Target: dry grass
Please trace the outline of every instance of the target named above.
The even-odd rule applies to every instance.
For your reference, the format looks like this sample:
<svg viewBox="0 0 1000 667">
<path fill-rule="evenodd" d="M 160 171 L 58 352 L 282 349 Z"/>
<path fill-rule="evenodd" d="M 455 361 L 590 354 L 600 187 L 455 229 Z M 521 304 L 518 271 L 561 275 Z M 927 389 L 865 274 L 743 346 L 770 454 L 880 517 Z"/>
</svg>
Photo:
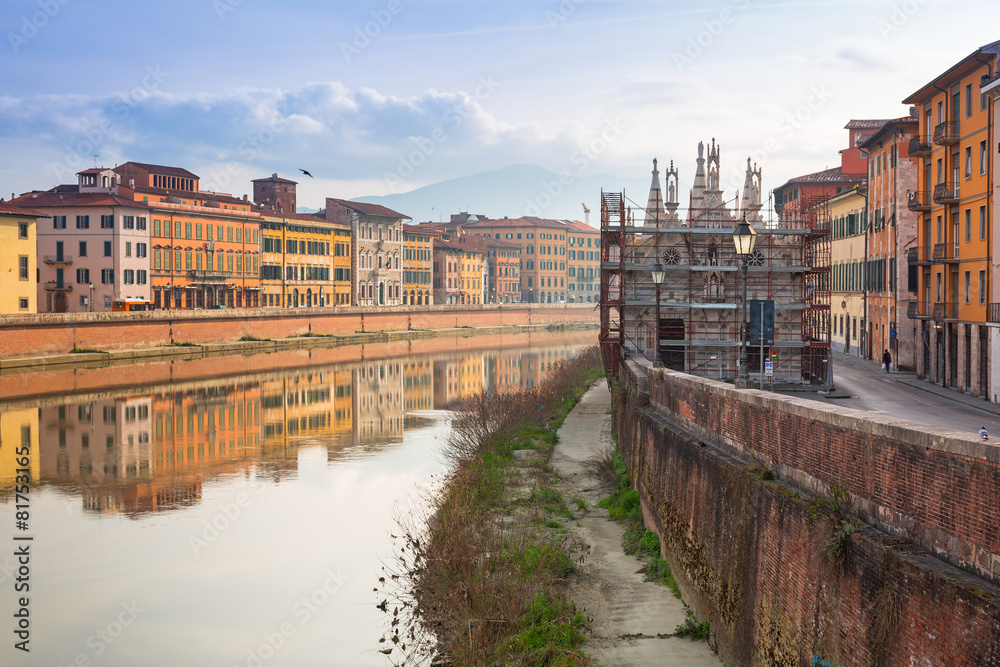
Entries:
<svg viewBox="0 0 1000 667">
<path fill-rule="evenodd" d="M 586 620 L 564 595 L 562 583 L 576 567 L 554 530 L 546 530 L 543 523 L 525 517 L 560 511 L 545 485 L 545 466 L 533 465 L 517 468 L 513 450 L 536 449 L 544 463 L 555 444 L 555 430 L 589 384 L 603 375 L 596 349 L 576 359 L 558 366 L 540 386 L 512 394 L 481 394 L 460 407 L 446 455 L 453 464 L 453 472 L 438 495 L 428 498 L 425 514 L 412 514 L 397 520 L 403 533 L 397 540 L 397 559 L 389 575 L 390 592 L 381 608 L 393 617 L 386 645 L 394 664 L 423 664 L 435 659 L 451 665 L 586 665 L 590 661 L 578 650 Z M 522 494 L 526 476 L 536 485 L 531 493 Z"/>
</svg>

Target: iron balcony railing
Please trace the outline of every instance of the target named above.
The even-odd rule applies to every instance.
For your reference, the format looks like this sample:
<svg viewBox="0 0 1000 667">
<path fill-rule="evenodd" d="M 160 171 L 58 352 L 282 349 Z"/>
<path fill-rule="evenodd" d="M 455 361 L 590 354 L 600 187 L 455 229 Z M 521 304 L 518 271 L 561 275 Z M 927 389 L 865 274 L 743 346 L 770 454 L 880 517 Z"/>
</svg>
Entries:
<svg viewBox="0 0 1000 667">
<path fill-rule="evenodd" d="M 931 199 L 929 191 L 915 191 L 908 194 L 907 206 L 910 211 L 927 211 L 931 209 Z"/>
<path fill-rule="evenodd" d="M 1000 322 L 1000 303 L 988 303 L 987 306 L 987 321 L 993 323 Z"/>
<path fill-rule="evenodd" d="M 46 255 L 42 257 L 45 264 L 64 264 L 68 265 L 73 263 L 73 256 L 65 255 Z"/>
<path fill-rule="evenodd" d="M 941 321 L 947 319 L 953 319 L 957 318 L 957 303 L 953 302 L 939 302 L 933 304 L 932 318 L 936 321 Z"/>
<path fill-rule="evenodd" d="M 48 291 L 72 291 L 73 287 L 72 283 L 69 283 L 61 281 L 47 281 L 45 284 L 45 289 Z"/>
<path fill-rule="evenodd" d="M 959 199 L 959 190 L 957 184 L 950 182 L 945 182 L 935 185 L 933 193 L 933 202 L 940 204 L 958 203 Z"/>
<path fill-rule="evenodd" d="M 939 243 L 934 245 L 933 250 L 933 262 L 953 262 L 959 260 L 959 246 L 954 243 Z"/>
<path fill-rule="evenodd" d="M 908 148 L 908 152 L 911 157 L 918 157 L 930 155 L 933 149 L 933 147 L 927 136 L 915 135 L 909 141 Z"/>
<path fill-rule="evenodd" d="M 951 145 L 959 142 L 959 123 L 956 121 L 946 121 L 936 125 L 934 131 L 933 140 L 936 145 Z"/>
</svg>

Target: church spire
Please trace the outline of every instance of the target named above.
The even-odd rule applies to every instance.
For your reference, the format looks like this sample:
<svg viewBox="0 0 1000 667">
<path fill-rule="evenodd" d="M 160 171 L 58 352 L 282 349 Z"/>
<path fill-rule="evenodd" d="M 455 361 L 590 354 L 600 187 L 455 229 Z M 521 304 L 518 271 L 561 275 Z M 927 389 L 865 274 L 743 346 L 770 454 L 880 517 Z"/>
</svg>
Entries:
<svg viewBox="0 0 1000 667">
<path fill-rule="evenodd" d="M 657 159 L 653 158 L 652 180 L 645 210 L 644 226 L 648 226 L 659 227 L 665 218 L 665 214 L 664 203 L 660 186 L 659 172 L 657 166 Z"/>
</svg>

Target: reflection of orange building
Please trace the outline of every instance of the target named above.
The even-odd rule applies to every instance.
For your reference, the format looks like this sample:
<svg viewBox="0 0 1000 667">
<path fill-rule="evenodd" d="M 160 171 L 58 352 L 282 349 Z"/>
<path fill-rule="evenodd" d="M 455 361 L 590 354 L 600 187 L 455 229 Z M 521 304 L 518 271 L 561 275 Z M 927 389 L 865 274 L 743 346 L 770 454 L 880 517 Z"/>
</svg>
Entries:
<svg viewBox="0 0 1000 667">
<path fill-rule="evenodd" d="M 483 364 L 484 389 L 488 391 L 494 391 L 502 393 L 519 389 L 521 385 L 520 362 L 520 352 L 499 350 L 495 352 L 489 352 L 484 355 Z"/>
<path fill-rule="evenodd" d="M 17 450 L 28 447 L 30 478 L 33 484 L 39 479 L 39 421 L 37 409 L 31 408 L 0 412 L 0 496 L 5 496 L 13 492 L 20 465 L 16 462 L 20 455 Z"/>
<path fill-rule="evenodd" d="M 434 395 L 433 388 L 434 384 L 432 363 L 427 358 L 408 358 L 403 365 L 404 411 L 425 410 L 434 409 Z"/>
</svg>

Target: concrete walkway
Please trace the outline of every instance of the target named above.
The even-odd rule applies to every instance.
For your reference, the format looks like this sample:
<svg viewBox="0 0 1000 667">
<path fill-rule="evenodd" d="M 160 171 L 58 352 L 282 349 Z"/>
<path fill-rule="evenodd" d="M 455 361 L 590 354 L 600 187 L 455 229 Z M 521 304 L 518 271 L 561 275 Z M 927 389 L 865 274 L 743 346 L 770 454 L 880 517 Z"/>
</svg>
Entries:
<svg viewBox="0 0 1000 667">
<path fill-rule="evenodd" d="M 561 490 L 566 502 L 575 512 L 577 520 L 566 525 L 583 544 L 583 555 L 578 577 L 570 589 L 570 595 L 592 620 L 592 637 L 585 646 L 597 665 L 626 667 L 631 666 L 716 667 L 722 663 L 703 641 L 693 642 L 684 638 L 666 637 L 687 617 L 684 606 L 665 585 L 644 581 L 644 564 L 634 557 L 624 554 L 621 542 L 623 527 L 608 518 L 607 511 L 596 507 L 596 503 L 614 490 L 605 482 L 590 475 L 583 464 L 588 459 L 613 444 L 611 436 L 611 396 L 606 383 L 601 382 L 588 392 L 559 429 L 559 440 L 550 463 L 562 479 Z M 584 498 L 588 509 L 576 510 L 575 498 Z"/>
</svg>

